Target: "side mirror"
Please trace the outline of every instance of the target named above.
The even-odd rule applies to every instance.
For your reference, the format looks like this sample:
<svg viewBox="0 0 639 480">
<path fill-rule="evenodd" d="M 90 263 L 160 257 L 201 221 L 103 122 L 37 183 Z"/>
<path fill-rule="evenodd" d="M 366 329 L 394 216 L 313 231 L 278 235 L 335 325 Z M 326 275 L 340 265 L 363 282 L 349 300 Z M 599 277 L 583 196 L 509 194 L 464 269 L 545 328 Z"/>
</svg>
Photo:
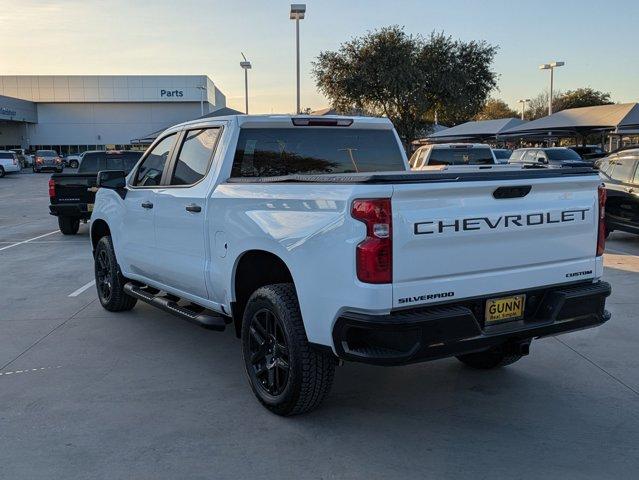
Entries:
<svg viewBox="0 0 639 480">
<path fill-rule="evenodd" d="M 126 186 L 126 175 L 125 171 L 121 170 L 107 170 L 98 172 L 96 186 L 99 188 L 104 188 L 116 190 L 124 189 Z"/>
<path fill-rule="evenodd" d="M 539 163 L 546 164 L 547 162 L 547 160 L 543 157 L 537 157 L 537 162 Z"/>
</svg>

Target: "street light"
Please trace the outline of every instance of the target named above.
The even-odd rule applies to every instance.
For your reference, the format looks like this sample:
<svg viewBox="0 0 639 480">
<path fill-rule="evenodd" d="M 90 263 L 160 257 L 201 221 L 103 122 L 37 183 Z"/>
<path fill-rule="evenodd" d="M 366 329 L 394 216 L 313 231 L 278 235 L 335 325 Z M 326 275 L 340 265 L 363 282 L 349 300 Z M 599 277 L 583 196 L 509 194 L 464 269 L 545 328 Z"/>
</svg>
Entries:
<svg viewBox="0 0 639 480">
<path fill-rule="evenodd" d="M 548 110 L 548 115 L 552 114 L 553 89 L 554 68 L 564 66 L 566 62 L 560 61 L 557 61 L 546 64 L 539 65 L 539 70 L 550 70 L 550 90 Z"/>
<path fill-rule="evenodd" d="M 297 106 L 296 111 L 298 115 L 301 111 L 300 102 L 300 57 L 299 34 L 299 21 L 305 18 L 306 4 L 291 4 L 290 9 L 290 19 L 295 20 L 296 24 L 296 72 L 297 88 Z"/>
<path fill-rule="evenodd" d="M 532 100 L 530 99 L 521 99 L 517 101 L 522 104 L 521 117 L 522 120 L 524 120 L 526 105 L 528 103 Z"/>
<path fill-rule="evenodd" d="M 245 84 L 245 113 L 248 114 L 248 69 L 252 68 L 250 61 L 248 61 L 243 53 L 241 52 L 242 58 L 243 56 L 244 61 L 240 62 L 240 65 L 243 70 L 244 68 Z"/>
<path fill-rule="evenodd" d="M 200 101 L 201 111 L 201 116 L 205 115 L 204 114 L 204 105 L 203 107 L 204 99 L 204 91 L 206 91 L 206 86 L 202 85 L 197 85 L 196 88 L 201 91 L 201 97 Z"/>
</svg>

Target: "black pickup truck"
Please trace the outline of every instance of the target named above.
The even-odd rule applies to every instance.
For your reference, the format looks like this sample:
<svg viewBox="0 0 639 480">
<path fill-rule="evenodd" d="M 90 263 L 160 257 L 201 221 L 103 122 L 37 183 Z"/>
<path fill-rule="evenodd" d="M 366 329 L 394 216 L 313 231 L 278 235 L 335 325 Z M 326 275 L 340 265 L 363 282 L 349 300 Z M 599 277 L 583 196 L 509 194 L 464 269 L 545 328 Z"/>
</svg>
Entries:
<svg viewBox="0 0 639 480">
<path fill-rule="evenodd" d="M 123 170 L 127 173 L 131 171 L 141 156 L 143 152 L 131 151 L 91 151 L 84 154 L 78 169 L 77 173 L 57 173 L 52 175 L 49 181 L 50 214 L 58 217 L 58 223 L 61 232 L 66 235 L 72 235 L 78 233 L 80 221 L 86 222 L 90 218 L 95 198 L 97 172 L 104 170 Z"/>
</svg>

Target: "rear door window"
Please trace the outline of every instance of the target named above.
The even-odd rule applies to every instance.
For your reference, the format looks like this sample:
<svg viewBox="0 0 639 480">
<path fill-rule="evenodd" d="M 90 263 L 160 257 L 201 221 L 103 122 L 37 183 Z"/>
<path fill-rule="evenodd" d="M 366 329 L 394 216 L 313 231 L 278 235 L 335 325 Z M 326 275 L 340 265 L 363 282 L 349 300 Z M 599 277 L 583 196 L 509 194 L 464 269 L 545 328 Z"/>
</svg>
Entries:
<svg viewBox="0 0 639 480">
<path fill-rule="evenodd" d="M 220 128 L 207 128 L 187 131 L 178 155 L 175 162 L 175 166 L 170 184 L 173 185 L 191 185 L 201 180 L 207 174 L 212 158 L 215 146 L 220 132 Z"/>
<path fill-rule="evenodd" d="M 146 156 L 138 168 L 133 185 L 138 186 L 156 186 L 160 185 L 165 166 L 168 158 L 171 152 L 176 139 L 176 134 L 174 133 L 161 140 Z"/>
<path fill-rule="evenodd" d="M 637 163 L 637 159 L 631 156 L 625 156 L 615 160 L 615 166 L 611 176 L 614 179 L 624 183 L 629 183 L 631 178 L 634 174 Z"/>
</svg>

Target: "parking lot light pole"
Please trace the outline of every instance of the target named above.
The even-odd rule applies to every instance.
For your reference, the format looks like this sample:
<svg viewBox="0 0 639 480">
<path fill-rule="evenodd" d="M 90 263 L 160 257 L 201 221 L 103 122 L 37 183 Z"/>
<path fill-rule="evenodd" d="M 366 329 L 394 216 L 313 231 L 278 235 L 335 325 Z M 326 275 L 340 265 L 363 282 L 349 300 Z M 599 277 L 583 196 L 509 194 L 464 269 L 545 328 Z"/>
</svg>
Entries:
<svg viewBox="0 0 639 480">
<path fill-rule="evenodd" d="M 196 88 L 200 90 L 201 92 L 200 107 L 201 105 L 201 116 L 205 115 L 204 114 L 204 105 L 203 107 L 204 99 L 204 92 L 206 89 L 207 88 L 203 85 L 198 85 Z"/>
<path fill-rule="evenodd" d="M 245 82 L 245 113 L 247 114 L 249 113 L 248 102 L 248 69 L 252 68 L 250 61 L 248 61 L 243 53 L 241 52 L 242 58 L 243 56 L 244 61 L 240 62 L 240 67 L 244 70 Z"/>
<path fill-rule="evenodd" d="M 548 109 L 548 115 L 552 115 L 553 88 L 554 74 L 554 69 L 565 65 L 565 62 L 561 61 L 556 61 L 547 64 L 543 64 L 539 66 L 539 70 L 550 70 L 550 89 Z"/>
<path fill-rule="evenodd" d="M 300 56 L 299 33 L 299 21 L 305 18 L 306 4 L 291 4 L 290 9 L 290 19 L 296 21 L 296 80 L 297 92 L 296 113 L 299 114 L 301 110 L 300 103 Z"/>
<path fill-rule="evenodd" d="M 521 99 L 517 101 L 522 104 L 521 116 L 521 120 L 524 120 L 525 115 L 525 111 L 527 103 L 531 101 L 531 99 Z"/>
</svg>

